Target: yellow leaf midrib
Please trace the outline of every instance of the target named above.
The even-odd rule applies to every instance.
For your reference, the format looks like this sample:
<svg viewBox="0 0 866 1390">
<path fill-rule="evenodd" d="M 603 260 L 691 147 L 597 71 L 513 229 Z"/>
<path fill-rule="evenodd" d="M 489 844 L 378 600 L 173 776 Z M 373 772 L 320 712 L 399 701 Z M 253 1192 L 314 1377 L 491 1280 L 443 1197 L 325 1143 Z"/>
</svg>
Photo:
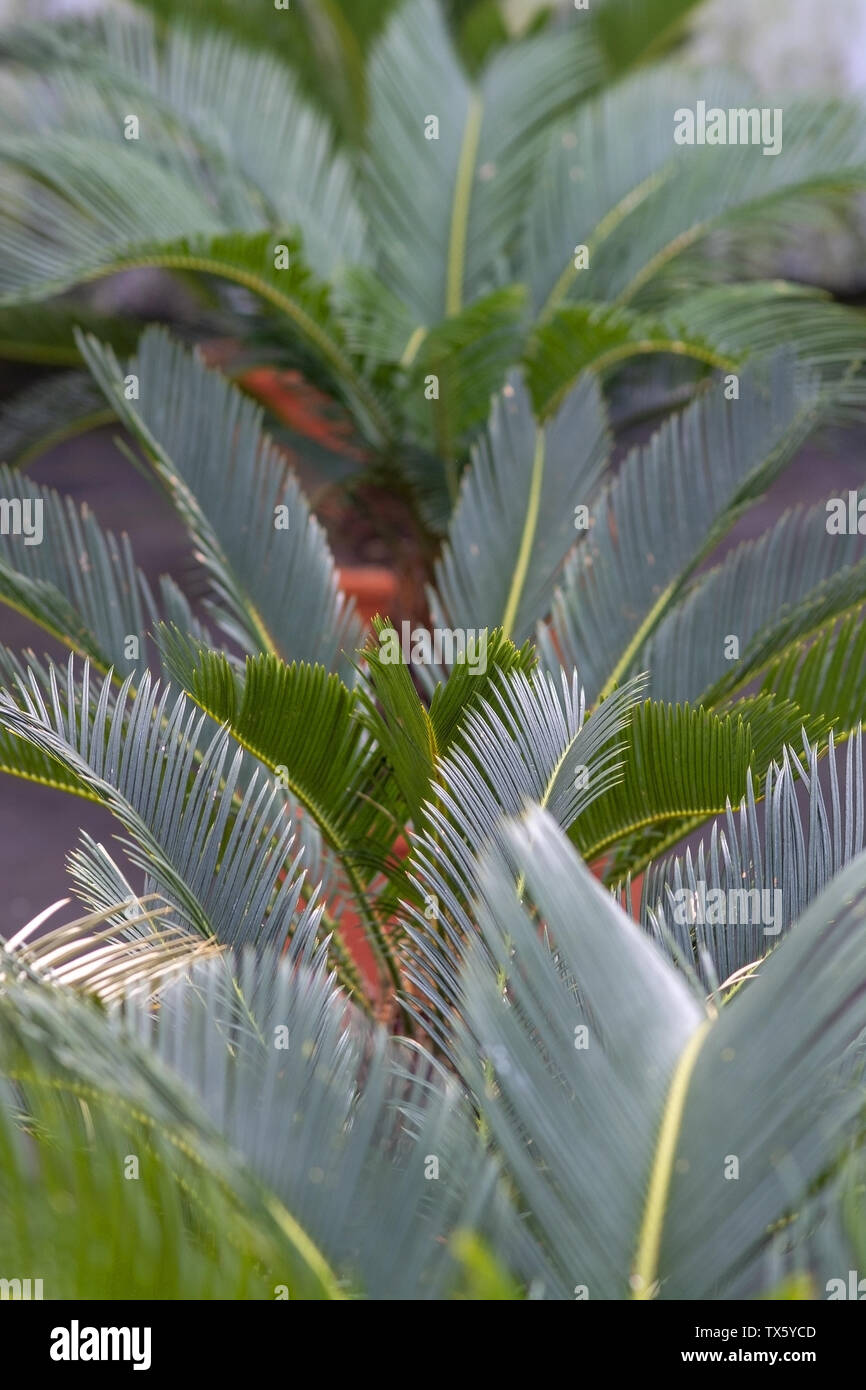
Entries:
<svg viewBox="0 0 866 1390">
<path fill-rule="evenodd" d="M 669 1088 L 661 1121 L 639 1233 L 637 1248 L 631 1278 L 632 1298 L 641 1302 L 655 1297 L 660 1252 L 670 1186 L 675 1164 L 676 1145 L 680 1134 L 691 1080 L 703 1045 L 712 1026 L 712 1020 L 707 1018 L 695 1029 L 680 1056 Z"/>
<path fill-rule="evenodd" d="M 473 180 L 479 148 L 484 109 L 480 95 L 472 90 L 469 97 L 461 151 L 456 175 L 449 242 L 446 277 L 446 315 L 450 317 L 460 312 L 463 306 L 463 284 L 465 272 L 466 249 Z"/>
</svg>

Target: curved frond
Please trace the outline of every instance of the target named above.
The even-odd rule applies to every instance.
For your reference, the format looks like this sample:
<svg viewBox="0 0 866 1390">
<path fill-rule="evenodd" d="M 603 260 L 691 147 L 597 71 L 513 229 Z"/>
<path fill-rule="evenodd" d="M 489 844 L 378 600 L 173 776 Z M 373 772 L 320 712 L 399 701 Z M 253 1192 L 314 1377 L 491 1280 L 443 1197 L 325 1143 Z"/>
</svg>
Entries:
<svg viewBox="0 0 866 1390">
<path fill-rule="evenodd" d="M 0 993 L 0 1244 L 15 1269 L 45 1271 L 45 1298 L 116 1298 L 119 1286 L 126 1297 L 209 1298 L 273 1298 L 281 1284 L 300 1298 L 339 1298 L 339 1281 L 307 1232 L 255 1178 L 218 1131 L 194 1095 L 158 1056 L 124 1032 L 90 1001 L 81 1001 L 72 991 L 31 984 L 7 984 Z M 64 1216 L 58 1217 L 57 1198 L 66 1193 Z M 129 1181 L 131 1159 L 137 1181 Z"/>
<path fill-rule="evenodd" d="M 462 1267 L 452 1237 L 460 1230 L 476 1231 L 499 1259 L 529 1276 L 537 1266 L 531 1243 L 509 1205 L 461 1091 L 422 1051 L 362 1025 L 327 974 L 323 952 L 305 932 L 283 959 L 271 951 L 198 962 L 162 993 L 158 1011 L 133 998 L 106 1016 L 56 988 L 16 983 L 0 991 L 0 1190 L 17 1198 L 15 1223 L 0 1223 L 7 1252 L 41 1251 L 58 1222 L 48 1203 L 37 1204 L 36 1175 L 43 1194 L 60 1187 L 77 1194 L 89 1216 L 101 1196 L 102 1212 L 70 1271 L 68 1240 L 56 1237 L 53 1294 L 99 1291 L 100 1232 L 115 1227 L 135 1230 L 157 1192 L 168 1232 L 141 1242 L 139 1279 L 153 1278 L 153 1248 L 178 1247 L 171 1288 L 177 1297 L 209 1297 L 228 1287 L 234 1297 L 273 1298 L 286 1288 L 291 1298 L 335 1297 L 350 1292 L 376 1298 L 449 1296 L 459 1285 Z M 86 1156 L 76 1098 L 85 1097 L 95 1161 L 70 1165 L 69 1156 Z M 141 1183 L 123 1182 L 129 1153 L 139 1157 Z M 114 1279 L 128 1249 L 115 1229 Z M 30 1118 L 31 1162 L 26 1164 L 21 1111 Z M 200 1261 L 191 1267 L 187 1247 L 199 1237 Z M 441 1182 L 428 1181 L 431 1157 L 441 1167 Z M 218 1249 L 221 1275 L 211 1267 Z M 224 1222 L 213 1241 L 213 1220 Z"/>
<path fill-rule="evenodd" d="M 858 728 L 866 717 L 866 605 L 861 605 L 848 618 L 827 620 L 818 631 L 817 637 L 805 651 L 802 644 L 794 647 L 784 656 L 770 664 L 763 679 L 763 689 L 777 691 L 780 697 L 794 700 L 800 708 L 814 714 L 828 710 L 837 722 L 838 731 L 847 732 Z"/>
<path fill-rule="evenodd" d="M 213 953 L 214 946 L 179 928 L 160 925 L 159 919 L 171 910 L 160 906 L 158 897 L 150 901 L 133 897 L 35 935 L 69 900 L 60 900 L 0 944 L 0 976 L 13 979 L 41 979 L 59 986 L 90 994 L 106 1005 L 142 991 L 149 998 L 175 975 L 188 970 L 192 961 Z"/>
<path fill-rule="evenodd" d="M 70 647 L 105 669 L 114 664 L 122 671 L 140 665 L 145 656 L 147 635 L 156 623 L 157 608 L 143 572 L 136 566 L 128 536 L 103 531 L 86 505 L 80 508 L 51 489 L 39 486 L 25 474 L 0 465 L 0 603 L 7 603 Z M 129 637 L 136 639 L 139 655 L 131 662 L 127 653 Z"/>
<path fill-rule="evenodd" d="M 586 676 L 587 693 L 593 698 L 639 668 L 644 645 L 677 600 L 700 562 L 731 526 L 744 504 L 758 495 L 789 460 L 820 415 L 822 401 L 816 379 L 784 354 L 750 368 L 741 378 L 739 400 L 726 400 L 719 384 L 659 429 L 648 445 L 631 451 L 617 476 L 590 509 L 591 524 L 566 567 L 561 588 L 554 599 L 552 631 L 560 658 L 579 666 Z"/>
<path fill-rule="evenodd" d="M 34 675 L 13 694 L 0 692 L 0 726 L 62 764 L 88 793 L 108 807 L 128 832 L 122 842 L 131 861 L 146 872 L 145 894 L 156 890 L 179 912 L 180 924 L 225 943 L 284 940 L 291 932 L 301 889 L 297 860 L 289 859 L 294 837 L 279 790 L 253 773 L 242 792 L 239 787 L 244 755 L 239 747 L 231 757 L 230 737 L 222 730 L 203 741 L 204 717 L 197 718 L 184 695 L 170 703 L 168 687 L 161 692 L 146 673 L 133 697 L 129 677 L 115 694 L 110 677 L 92 691 L 88 665 L 77 680 L 72 656 L 64 691 L 52 666 L 46 689 Z"/>
<path fill-rule="evenodd" d="M 538 166 L 532 196 L 527 202 L 526 268 L 537 310 L 546 318 L 567 298 L 650 307 L 669 302 L 672 283 L 677 294 L 704 287 L 708 276 L 718 279 L 724 258 L 686 257 L 719 227 L 759 236 L 764 253 L 798 228 L 804 199 L 810 198 L 812 210 L 861 185 L 866 175 L 866 127 L 858 107 L 838 102 L 797 101 L 785 103 L 782 150 L 776 157 L 765 157 L 759 144 L 741 143 L 718 146 L 675 143 L 675 113 L 705 101 L 707 109 L 748 110 L 763 105 L 754 91 L 738 74 L 698 71 L 667 64 L 642 71 L 579 107 L 575 116 L 562 124 Z M 585 268 L 574 252 L 580 245 L 588 248 L 589 262 Z"/>
<path fill-rule="evenodd" d="M 322 667 L 283 663 L 273 656 L 248 657 L 242 676 L 225 655 L 198 647 L 178 632 L 161 629 L 160 642 L 166 666 L 210 717 L 228 726 L 234 738 L 272 772 L 315 821 L 327 845 L 338 855 L 379 961 L 390 970 L 394 984 L 399 982 L 390 944 L 370 911 L 366 888 L 384 868 L 396 833 L 387 762 L 359 716 L 358 694 Z"/>
<path fill-rule="evenodd" d="M 779 658 L 790 648 L 799 654 L 801 645 L 823 624 L 866 597 L 862 539 L 858 534 L 829 535 L 825 505 L 808 509 L 799 507 L 787 513 L 758 540 L 742 542 L 718 565 L 698 577 L 683 598 L 664 618 L 641 654 L 641 663 L 650 673 L 650 691 L 655 699 L 722 698 L 733 690 L 747 686 L 774 657 Z M 739 654 L 734 660 L 729 637 L 736 637 Z M 829 715 L 837 712 L 829 707 L 821 712 Z"/>
<path fill-rule="evenodd" d="M 75 368 L 80 366 L 80 355 L 75 340 L 75 329 L 83 329 L 111 342 L 118 351 L 132 351 L 143 326 L 133 318 L 107 318 L 85 303 L 65 303 L 48 306 L 26 303 L 19 305 L 8 305 L 0 309 L 0 359 L 44 367 Z M 62 377 L 53 376 L 41 385 L 69 389 Z M 14 404 L 14 400 L 3 405 L 3 418 Z M 9 461 L 5 448 L 0 448 L 0 460 Z M 27 398 L 23 392 L 16 400 Z"/>
<path fill-rule="evenodd" d="M 804 737 L 802 757 L 792 748 L 784 749 L 779 763 L 770 765 L 762 781 L 763 809 L 759 818 L 759 797 L 750 770 L 745 794 L 736 811 L 729 805 L 696 847 L 651 864 L 644 877 L 639 920 L 665 952 L 713 989 L 761 959 L 828 885 L 864 848 L 864 776 L 862 736 L 859 730 L 846 746 L 843 764 L 831 733 L 824 770 L 819 759 L 819 747 Z"/>
<path fill-rule="evenodd" d="M 734 374 L 750 359 L 787 347 L 818 373 L 833 402 L 833 413 L 839 418 L 859 412 L 863 402 L 863 362 L 866 357 L 866 316 L 858 309 L 838 304 L 818 290 L 774 282 L 716 287 L 673 300 L 662 314 L 641 313 L 622 307 L 584 302 L 562 304 L 545 322 L 539 323 L 526 348 L 527 377 L 538 412 L 544 416 L 557 406 L 585 369 L 608 375 L 639 356 L 666 356 L 693 362 L 697 373 L 714 368 Z"/>
<path fill-rule="evenodd" d="M 397 782 L 413 825 L 417 830 L 423 818 L 423 806 L 436 781 L 438 760 L 447 754 L 465 717 L 489 698 L 493 685 L 503 675 L 520 670 L 528 675 L 535 665 L 535 655 L 528 641 L 519 649 L 499 630 L 477 634 L 464 653 L 457 653 L 447 679 L 436 684 L 428 710 L 416 690 L 408 664 L 386 660 L 382 648 L 367 647 L 363 654 L 367 664 L 369 688 L 359 687 L 363 718 L 387 760 Z M 385 621 L 377 617 L 372 624 L 377 637 L 388 630 Z"/>
<path fill-rule="evenodd" d="M 169 24 L 159 45 L 153 26 L 139 15 L 132 20 L 110 15 L 55 36 L 27 30 L 16 38 L 23 57 L 47 70 L 44 82 L 26 84 L 23 105 L 40 138 L 16 154 L 30 170 L 52 179 L 60 167 L 50 154 L 59 125 L 69 138 L 68 151 L 91 146 L 103 164 L 113 163 L 116 195 L 128 195 L 132 240 L 142 243 L 153 239 L 146 207 L 137 208 L 131 198 L 135 182 L 167 172 L 188 187 L 180 208 L 214 209 L 224 231 L 286 226 L 299 229 L 317 273 L 327 275 L 340 264 L 364 260 L 366 232 L 351 164 L 337 149 L 328 122 L 307 105 L 291 72 L 271 53 L 255 52 L 226 35 Z M 210 219 L 176 228 L 175 236 L 218 230 Z M 139 118 L 139 139 L 124 139 L 125 119 L 130 111 Z M 74 172 L 57 184 L 75 210 Z M 46 102 L 37 100 L 40 86 L 51 94 L 50 119 Z"/>
<path fill-rule="evenodd" d="M 115 415 L 90 377 L 82 372 L 68 372 L 35 381 L 3 405 L 0 415 L 0 462 L 21 468 L 27 467 L 34 459 L 64 440 L 111 422 Z M 76 358 L 79 354 L 72 343 Z"/>
<path fill-rule="evenodd" d="M 767 693 L 760 698 L 738 702 L 731 712 L 718 715 L 708 709 L 648 702 L 634 710 L 623 750 L 623 779 L 610 787 L 581 814 L 570 835 L 588 862 L 620 845 L 610 876 L 621 878 L 626 872 L 635 873 L 664 845 L 676 843 L 703 822 L 745 797 L 752 776 L 757 793 L 770 759 L 780 755 L 790 740 L 800 736 L 804 716 L 798 705 Z M 823 721 L 813 721 L 807 733 L 814 739 Z"/>
<path fill-rule="evenodd" d="M 125 373 L 112 352 L 90 339 L 82 341 L 83 355 L 107 398 L 144 448 L 158 476 L 192 535 L 217 597 L 209 606 L 216 622 L 249 652 L 279 652 L 290 660 L 316 662 L 349 675 L 353 651 L 360 644 L 361 628 L 338 586 L 329 546 L 280 450 L 262 430 L 262 412 L 222 375 L 155 328 L 142 336 L 138 354 Z M 128 400 L 124 384 L 130 374 L 137 379 L 139 396 Z"/>
</svg>

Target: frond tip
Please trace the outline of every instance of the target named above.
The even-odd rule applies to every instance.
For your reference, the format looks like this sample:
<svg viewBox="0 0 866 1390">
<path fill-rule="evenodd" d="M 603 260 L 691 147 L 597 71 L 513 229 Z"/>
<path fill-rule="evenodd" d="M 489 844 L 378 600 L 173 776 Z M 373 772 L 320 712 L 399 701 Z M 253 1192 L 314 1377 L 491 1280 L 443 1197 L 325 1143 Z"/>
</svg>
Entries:
<svg viewBox="0 0 866 1390">
<path fill-rule="evenodd" d="M 0 943 L 0 990 L 9 978 L 31 978 L 92 995 L 106 1005 L 140 994 L 151 996 L 176 975 L 187 971 L 192 962 L 220 954 L 218 945 L 171 925 L 160 925 L 160 920 L 172 910 L 168 904 L 143 910 L 148 899 L 133 899 L 87 915 L 42 933 L 43 925 L 71 901 L 63 898 L 40 913 L 4 943 Z M 150 896 L 155 904 L 160 901 L 156 894 Z"/>
</svg>

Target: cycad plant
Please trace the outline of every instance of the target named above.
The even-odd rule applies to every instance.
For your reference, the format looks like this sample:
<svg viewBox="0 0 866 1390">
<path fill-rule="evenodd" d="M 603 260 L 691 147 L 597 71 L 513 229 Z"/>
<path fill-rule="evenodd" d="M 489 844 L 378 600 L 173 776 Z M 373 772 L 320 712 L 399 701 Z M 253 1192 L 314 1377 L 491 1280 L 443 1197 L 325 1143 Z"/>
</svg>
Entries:
<svg viewBox="0 0 866 1390">
<path fill-rule="evenodd" d="M 80 363 L 72 329 L 84 321 L 127 351 L 131 325 L 100 321 L 94 309 L 58 296 L 126 269 L 162 268 L 187 292 L 177 310 L 189 334 L 237 340 L 236 366 L 299 364 L 346 406 L 366 448 L 368 476 L 403 494 L 423 533 L 444 533 L 471 444 L 509 367 L 521 362 L 537 414 L 551 419 L 582 371 L 591 370 L 615 396 L 618 414 L 658 410 L 697 391 L 713 368 L 734 374 L 754 354 L 787 343 L 840 388 L 840 409 L 858 402 L 863 318 L 817 291 L 777 279 L 780 252 L 797 250 L 805 228 L 830 232 L 864 182 L 866 140 L 861 109 L 838 102 L 786 102 L 781 152 L 769 159 L 754 145 L 677 145 L 673 135 L 676 108 L 752 108 L 761 100 L 738 75 L 694 71 L 675 57 L 650 64 L 673 40 L 692 0 L 662 0 L 650 7 L 612 0 L 549 21 L 518 41 L 495 40 L 473 59 L 465 37 L 466 14 L 480 7 L 419 0 L 297 5 L 290 11 L 225 2 L 184 8 L 184 21 L 150 17 L 8 31 L 3 40 L 8 117 L 0 149 L 0 305 L 4 354 L 57 365 Z M 31 457 L 42 436 L 105 417 L 86 379 L 74 372 L 26 394 L 7 424 L 3 453 Z M 346 46 L 368 50 L 349 140 L 303 97 L 292 62 L 313 73 L 310 24 L 328 25 L 337 25 L 325 46 L 351 72 Z M 639 390 L 621 399 L 637 361 L 645 366 Z M 62 425 L 52 401 L 62 391 Z"/>
<path fill-rule="evenodd" d="M 67 862 L 83 916 L 59 929 L 40 919 L 4 945 L 0 959 L 0 1278 L 43 1278 L 46 1297 L 695 1298 L 818 1297 L 863 1259 L 864 775 L 861 737 L 866 569 L 858 528 L 828 527 L 828 508 L 798 509 L 708 567 L 719 544 L 817 428 L 859 407 L 862 317 L 808 291 L 728 276 L 750 237 L 778 249 L 807 209 L 824 221 L 864 175 L 859 112 L 786 109 L 785 151 L 773 162 L 751 148 L 674 151 L 670 127 L 687 76 L 645 67 L 641 25 L 617 2 L 556 32 L 498 46 L 466 76 L 437 5 L 412 0 L 380 31 L 364 69 L 366 138 L 340 150 L 276 63 L 227 39 L 127 23 L 91 33 L 8 35 L 23 126 L 7 135 L 3 241 L 9 329 L 24 356 L 50 340 L 88 371 L 32 390 L 10 421 L 8 438 L 63 430 L 79 402 L 109 412 L 186 527 L 209 589 L 201 609 L 167 576 L 154 592 L 129 543 L 16 467 L 3 468 L 0 597 L 70 648 L 68 663 L 2 650 L 0 768 L 109 807 L 121 828 L 116 852 L 84 835 Z M 254 401 L 164 327 L 98 324 L 78 301 L 36 316 L 23 304 L 141 263 L 204 276 L 205 310 L 274 361 L 297 349 L 350 408 L 381 477 L 400 481 L 443 544 L 431 574 L 429 630 L 378 617 L 367 634 L 339 588 L 326 538 Z M 613 466 L 613 426 L 629 396 L 669 413 L 649 440 Z M 636 392 L 632 358 L 660 358 Z M 572 274 L 574 242 L 589 246 L 588 266 Z M 257 296 L 215 293 L 218 276 Z M 137 116 L 140 140 L 122 140 L 126 116 Z"/>
</svg>

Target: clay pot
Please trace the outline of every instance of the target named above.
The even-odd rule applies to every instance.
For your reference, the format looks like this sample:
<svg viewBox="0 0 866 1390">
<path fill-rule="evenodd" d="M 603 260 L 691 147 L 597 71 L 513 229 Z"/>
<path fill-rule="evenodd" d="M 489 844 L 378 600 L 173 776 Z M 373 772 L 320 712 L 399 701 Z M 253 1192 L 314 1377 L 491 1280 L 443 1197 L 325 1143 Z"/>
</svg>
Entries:
<svg viewBox="0 0 866 1390">
<path fill-rule="evenodd" d="M 338 572 L 338 582 L 347 596 L 354 597 L 359 615 L 367 623 L 375 615 L 389 616 L 394 609 L 398 596 L 398 579 L 395 573 L 387 567 L 363 566 L 347 566 Z"/>
</svg>

